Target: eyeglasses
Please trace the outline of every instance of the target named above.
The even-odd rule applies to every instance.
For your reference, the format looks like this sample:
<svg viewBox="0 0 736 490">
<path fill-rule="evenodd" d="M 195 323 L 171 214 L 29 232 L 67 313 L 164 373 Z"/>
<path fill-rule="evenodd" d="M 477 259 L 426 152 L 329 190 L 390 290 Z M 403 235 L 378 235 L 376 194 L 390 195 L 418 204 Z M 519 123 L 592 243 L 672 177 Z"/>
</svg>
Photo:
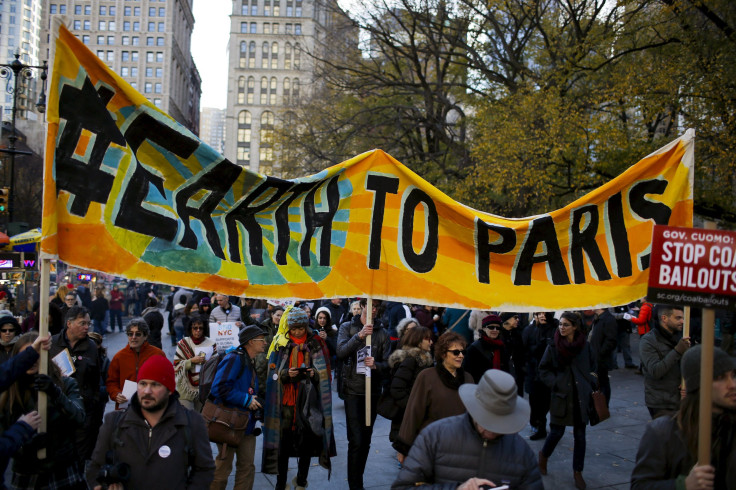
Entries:
<svg viewBox="0 0 736 490">
<path fill-rule="evenodd" d="M 141 332 L 137 331 L 135 332 L 127 332 L 127 336 L 130 337 L 142 337 L 144 334 Z"/>
<path fill-rule="evenodd" d="M 452 350 L 448 350 L 448 352 L 453 354 L 453 355 L 457 357 L 461 355 L 463 355 L 464 356 L 466 351 L 464 349 L 462 350 L 458 349 L 454 349 Z"/>
<path fill-rule="evenodd" d="M 483 327 L 484 329 L 493 330 L 500 330 L 500 327 L 496 325 L 491 325 L 493 326 L 487 326 Z"/>
<path fill-rule="evenodd" d="M 193 326 L 192 325 L 191 330 L 194 331 L 204 330 L 204 327 L 200 326 Z"/>
<path fill-rule="evenodd" d="M 0 329 L 0 333 L 14 333 L 15 331 L 15 329 L 2 329 L 1 331 Z"/>
</svg>

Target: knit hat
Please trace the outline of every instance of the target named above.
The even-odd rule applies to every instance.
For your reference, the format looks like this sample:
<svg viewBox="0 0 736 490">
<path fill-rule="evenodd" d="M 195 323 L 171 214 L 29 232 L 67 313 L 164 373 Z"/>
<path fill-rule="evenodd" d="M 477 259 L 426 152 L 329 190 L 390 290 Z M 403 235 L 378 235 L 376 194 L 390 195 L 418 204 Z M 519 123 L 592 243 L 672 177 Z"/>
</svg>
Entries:
<svg viewBox="0 0 736 490">
<path fill-rule="evenodd" d="M 308 317 L 306 313 L 303 309 L 299 308 L 292 308 L 287 315 L 287 325 L 289 329 L 297 327 L 307 327 L 309 323 Z"/>
<path fill-rule="evenodd" d="M 19 334 L 21 330 L 21 328 L 17 320 L 14 316 L 10 315 L 8 316 L 4 316 L 0 317 L 0 326 L 7 324 L 11 324 Z"/>
<path fill-rule="evenodd" d="M 174 369 L 172 364 L 166 357 L 159 355 L 154 355 L 144 362 L 138 372 L 138 376 L 137 381 L 146 380 L 152 380 L 162 384 L 172 393 L 176 391 L 176 385 Z"/>
<path fill-rule="evenodd" d="M 259 336 L 265 336 L 266 334 L 262 329 L 255 325 L 248 325 L 242 329 L 239 333 L 239 341 L 240 345 L 245 345 L 249 341 Z"/>
<path fill-rule="evenodd" d="M 482 319 L 482 328 L 485 328 L 490 326 L 491 325 L 495 325 L 502 326 L 503 322 L 499 316 L 494 314 L 492 314 L 487 316 Z"/>
<path fill-rule="evenodd" d="M 502 312 L 500 315 L 501 322 L 504 323 L 511 318 L 512 318 L 518 315 L 517 314 L 513 312 Z"/>
<path fill-rule="evenodd" d="M 697 345 L 687 350 L 681 360 L 681 369 L 685 382 L 687 393 L 693 393 L 699 390 L 700 386 L 700 382 L 702 347 L 701 345 Z M 727 372 L 736 370 L 736 360 L 718 347 L 714 347 L 713 358 L 713 377 L 715 378 Z"/>
<path fill-rule="evenodd" d="M 201 298 L 199 302 L 199 305 L 210 305 L 211 303 L 211 301 L 209 297 L 207 296 L 205 296 Z"/>
</svg>

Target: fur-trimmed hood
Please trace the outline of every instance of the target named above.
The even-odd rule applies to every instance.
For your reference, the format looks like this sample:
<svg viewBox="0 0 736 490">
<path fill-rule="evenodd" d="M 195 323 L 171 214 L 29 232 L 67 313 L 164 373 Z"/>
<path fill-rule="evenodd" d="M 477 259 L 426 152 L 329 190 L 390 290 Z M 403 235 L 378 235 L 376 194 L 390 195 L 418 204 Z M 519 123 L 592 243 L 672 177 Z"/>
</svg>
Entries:
<svg viewBox="0 0 736 490">
<path fill-rule="evenodd" d="M 392 369 L 400 364 L 409 356 L 413 357 L 419 367 L 425 367 L 432 366 L 434 361 L 432 357 L 428 351 L 424 351 L 418 347 L 412 347 L 404 349 L 404 348 L 396 350 L 390 356 L 388 362 L 390 368 Z"/>
</svg>

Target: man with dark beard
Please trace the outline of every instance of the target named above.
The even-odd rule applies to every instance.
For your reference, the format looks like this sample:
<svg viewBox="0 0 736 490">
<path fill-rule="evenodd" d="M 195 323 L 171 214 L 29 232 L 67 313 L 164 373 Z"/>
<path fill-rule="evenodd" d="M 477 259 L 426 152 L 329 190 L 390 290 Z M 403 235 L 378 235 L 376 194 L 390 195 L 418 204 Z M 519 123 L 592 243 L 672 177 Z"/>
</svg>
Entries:
<svg viewBox="0 0 736 490">
<path fill-rule="evenodd" d="M 631 479 L 632 490 L 646 489 L 683 488 L 688 490 L 701 489 L 736 490 L 736 360 L 721 349 L 714 347 L 713 360 L 713 384 L 702 388 L 711 390 L 712 401 L 711 452 L 706 462 L 698 461 L 700 386 L 701 346 L 695 346 L 685 352 L 680 361 L 686 389 L 686 396 L 682 401 L 678 412 L 673 416 L 662 416 L 649 423 L 640 443 Z"/>
<path fill-rule="evenodd" d="M 87 472 L 87 478 L 90 488 L 101 489 L 101 483 L 109 484 L 108 488 L 118 490 L 125 488 L 208 488 L 214 476 L 214 462 L 203 418 L 185 408 L 179 403 L 173 364 L 162 356 L 152 356 L 140 368 L 137 380 L 137 393 L 133 395 L 129 409 L 107 414 Z M 127 465 L 129 477 L 126 481 L 103 479 L 100 469 L 107 465 L 120 466 Z"/>
</svg>

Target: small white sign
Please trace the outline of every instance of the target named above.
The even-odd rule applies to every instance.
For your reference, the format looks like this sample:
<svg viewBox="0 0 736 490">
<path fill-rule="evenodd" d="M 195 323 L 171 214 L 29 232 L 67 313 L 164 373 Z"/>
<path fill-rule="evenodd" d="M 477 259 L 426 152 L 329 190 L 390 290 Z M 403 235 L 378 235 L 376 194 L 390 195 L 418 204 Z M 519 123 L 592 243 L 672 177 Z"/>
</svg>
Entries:
<svg viewBox="0 0 736 490">
<path fill-rule="evenodd" d="M 65 348 L 51 360 L 58 366 L 61 371 L 62 375 L 68 377 L 74 373 L 76 369 L 70 354 L 69 350 Z"/>
<path fill-rule="evenodd" d="M 371 373 L 371 369 L 365 367 L 365 358 L 371 356 L 371 346 L 369 345 L 357 351 L 356 356 L 357 363 L 356 364 L 356 373 L 365 375 L 366 377 L 370 377 Z"/>
<path fill-rule="evenodd" d="M 239 336 L 239 327 L 233 322 L 224 322 L 222 323 L 210 323 L 210 332 L 214 340 L 215 340 L 217 352 L 223 355 L 228 349 L 239 346 L 238 334 Z"/>
<path fill-rule="evenodd" d="M 210 345 L 205 347 L 197 346 L 195 348 L 195 354 L 199 356 L 204 356 L 205 360 L 209 360 L 212 356 L 214 351 L 214 346 Z M 201 370 L 203 364 L 195 364 L 195 373 L 199 373 Z"/>
<path fill-rule="evenodd" d="M 118 408 L 121 409 L 127 408 L 133 396 L 137 391 L 137 382 L 129 380 L 125 380 L 122 392 L 123 396 L 129 401 L 118 405 Z"/>
</svg>

